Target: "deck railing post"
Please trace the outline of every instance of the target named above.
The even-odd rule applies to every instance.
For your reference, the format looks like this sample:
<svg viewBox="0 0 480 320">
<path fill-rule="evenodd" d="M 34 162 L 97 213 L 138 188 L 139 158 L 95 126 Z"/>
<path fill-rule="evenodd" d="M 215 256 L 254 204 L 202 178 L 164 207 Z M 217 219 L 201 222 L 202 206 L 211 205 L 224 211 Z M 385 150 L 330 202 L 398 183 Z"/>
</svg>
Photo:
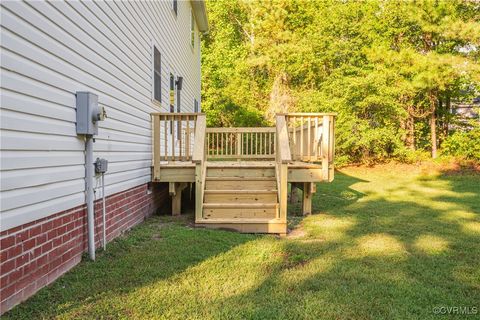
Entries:
<svg viewBox="0 0 480 320">
<path fill-rule="evenodd" d="M 330 145 L 330 117 L 328 116 L 324 116 L 323 118 L 322 131 L 322 146 L 321 144 L 322 152 L 322 172 L 323 180 L 325 181 L 329 181 L 329 163 L 330 157 L 329 153 Z"/>
<path fill-rule="evenodd" d="M 277 115 L 276 120 L 276 164 L 277 178 L 278 194 L 279 208 L 278 217 L 281 221 L 286 223 L 287 209 L 288 176 L 288 164 L 291 160 L 291 155 L 289 141 L 288 128 L 286 122 L 285 115 Z"/>
<path fill-rule="evenodd" d="M 195 129 L 195 140 L 193 155 L 192 160 L 195 164 L 195 178 L 196 188 L 195 217 L 196 221 L 202 220 L 203 210 L 203 198 L 205 179 L 205 168 L 206 156 L 205 147 L 206 125 L 206 120 L 205 115 L 197 115 L 197 119 Z"/>
<path fill-rule="evenodd" d="M 241 151 L 242 141 L 242 133 L 238 132 L 237 131 L 236 138 L 236 149 L 237 161 L 240 161 L 241 159 L 242 149 Z"/>
<path fill-rule="evenodd" d="M 153 175 L 154 180 L 160 179 L 160 147 L 161 149 L 160 142 L 160 116 L 154 115 L 152 115 L 153 121 L 153 132 L 152 130 L 153 138 L 153 166 L 154 170 Z"/>
</svg>

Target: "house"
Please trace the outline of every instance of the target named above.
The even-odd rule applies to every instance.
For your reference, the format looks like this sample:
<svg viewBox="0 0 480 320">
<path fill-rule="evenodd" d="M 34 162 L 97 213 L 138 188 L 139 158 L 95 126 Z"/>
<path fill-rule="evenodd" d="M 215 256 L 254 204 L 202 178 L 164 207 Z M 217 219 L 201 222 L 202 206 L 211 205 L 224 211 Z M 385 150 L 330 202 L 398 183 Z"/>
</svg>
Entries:
<svg viewBox="0 0 480 320">
<path fill-rule="evenodd" d="M 106 119 L 98 122 L 98 134 L 94 136 L 92 159 L 103 158 L 109 161 L 105 175 L 106 239 L 110 241 L 154 212 L 169 193 L 163 186 L 151 185 L 152 143 L 151 112 L 198 113 L 201 105 L 200 35 L 208 29 L 204 0 L 180 1 L 163 1 L 86 2 L 82 1 L 1 1 L 1 8 L 1 246 L 1 313 L 5 312 L 57 278 L 80 262 L 82 253 L 87 250 L 87 218 L 85 166 L 86 135 L 78 134 L 76 107 L 79 92 L 90 92 L 105 112 Z M 96 174 L 93 179 L 95 220 L 94 227 L 94 246 L 102 246 L 102 175 Z"/>
<path fill-rule="evenodd" d="M 450 112 L 455 115 L 460 119 L 464 120 L 475 119 L 479 119 L 480 101 L 480 96 L 474 98 L 470 101 L 464 102 L 466 101 L 456 101 L 451 104 Z"/>
</svg>

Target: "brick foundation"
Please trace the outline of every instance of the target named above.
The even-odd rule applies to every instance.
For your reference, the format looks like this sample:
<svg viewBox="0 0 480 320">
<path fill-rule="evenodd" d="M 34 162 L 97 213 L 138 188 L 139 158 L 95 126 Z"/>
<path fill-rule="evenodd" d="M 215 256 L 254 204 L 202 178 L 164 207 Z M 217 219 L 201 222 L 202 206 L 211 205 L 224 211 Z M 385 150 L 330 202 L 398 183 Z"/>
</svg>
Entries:
<svg viewBox="0 0 480 320">
<path fill-rule="evenodd" d="M 82 253 L 87 250 L 87 221 L 86 206 L 82 205 L 5 231 L 0 234 L 0 301 L 0 315 L 9 310 L 14 306 L 30 297 L 41 288 L 51 283 L 81 261 Z M 146 184 L 106 197 L 106 218 L 107 242 L 141 222 L 155 211 L 168 196 L 168 189 L 159 187 L 149 193 Z M 102 232 L 102 201 L 98 199 L 95 203 L 95 232 L 96 246 L 100 248 L 103 237 Z"/>
</svg>

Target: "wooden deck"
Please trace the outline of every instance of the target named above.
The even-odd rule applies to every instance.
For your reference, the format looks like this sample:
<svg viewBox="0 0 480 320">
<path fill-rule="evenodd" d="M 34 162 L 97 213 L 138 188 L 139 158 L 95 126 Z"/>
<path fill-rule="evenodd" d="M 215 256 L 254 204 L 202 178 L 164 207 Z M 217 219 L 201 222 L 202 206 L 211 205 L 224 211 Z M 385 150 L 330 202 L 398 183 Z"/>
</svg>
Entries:
<svg viewBox="0 0 480 320">
<path fill-rule="evenodd" d="M 167 182 L 172 199 L 172 214 L 181 214 L 181 195 L 184 188 L 195 184 L 195 221 L 197 225 L 212 228 L 223 228 L 252 233 L 272 233 L 285 234 L 287 230 L 287 202 L 288 182 L 295 188 L 303 189 L 303 210 L 305 215 L 311 213 L 311 198 L 315 190 L 315 183 L 333 181 L 333 115 L 317 114 L 300 114 L 278 115 L 276 128 L 206 128 L 204 114 L 153 114 L 154 144 L 152 182 Z"/>
<path fill-rule="evenodd" d="M 159 166 L 160 168 L 160 177 L 151 179 L 154 182 L 195 182 L 195 163 L 191 161 L 162 161 Z M 322 174 L 322 165 L 320 164 L 297 161 L 288 164 L 288 183 L 299 182 L 324 182 Z M 271 161 L 233 161 L 229 160 L 227 161 L 207 161 L 206 166 L 211 168 L 230 167 L 242 168 L 262 166 L 266 164 L 275 168 L 275 162 Z"/>
</svg>

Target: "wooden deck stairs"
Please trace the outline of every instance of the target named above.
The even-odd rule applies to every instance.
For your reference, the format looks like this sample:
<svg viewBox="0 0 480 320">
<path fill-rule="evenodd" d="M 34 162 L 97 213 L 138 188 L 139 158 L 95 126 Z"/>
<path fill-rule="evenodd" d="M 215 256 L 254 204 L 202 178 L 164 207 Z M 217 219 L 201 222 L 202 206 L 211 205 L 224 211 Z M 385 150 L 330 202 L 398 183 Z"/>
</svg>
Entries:
<svg viewBox="0 0 480 320">
<path fill-rule="evenodd" d="M 205 116 L 201 114 L 152 114 L 153 124 L 153 142 L 154 146 L 152 178 L 153 182 L 167 182 L 172 196 L 172 214 L 181 214 L 181 191 L 191 183 L 195 182 L 195 225 L 212 228 L 233 229 L 241 232 L 256 233 L 272 233 L 285 234 L 287 230 L 287 201 L 288 183 L 294 188 L 303 189 L 303 209 L 305 214 L 311 213 L 311 198 L 315 188 L 315 183 L 333 180 L 333 114 L 283 114 L 277 115 L 276 127 L 262 128 L 206 128 Z"/>
<path fill-rule="evenodd" d="M 207 163 L 205 188 L 203 202 L 203 212 L 202 219 L 198 220 L 196 224 L 239 230 L 243 232 L 273 232 L 273 228 L 277 228 L 277 232 L 281 233 L 284 226 L 279 217 L 279 202 L 275 168 L 275 163 L 266 161 L 262 162 L 233 162 Z"/>
</svg>

